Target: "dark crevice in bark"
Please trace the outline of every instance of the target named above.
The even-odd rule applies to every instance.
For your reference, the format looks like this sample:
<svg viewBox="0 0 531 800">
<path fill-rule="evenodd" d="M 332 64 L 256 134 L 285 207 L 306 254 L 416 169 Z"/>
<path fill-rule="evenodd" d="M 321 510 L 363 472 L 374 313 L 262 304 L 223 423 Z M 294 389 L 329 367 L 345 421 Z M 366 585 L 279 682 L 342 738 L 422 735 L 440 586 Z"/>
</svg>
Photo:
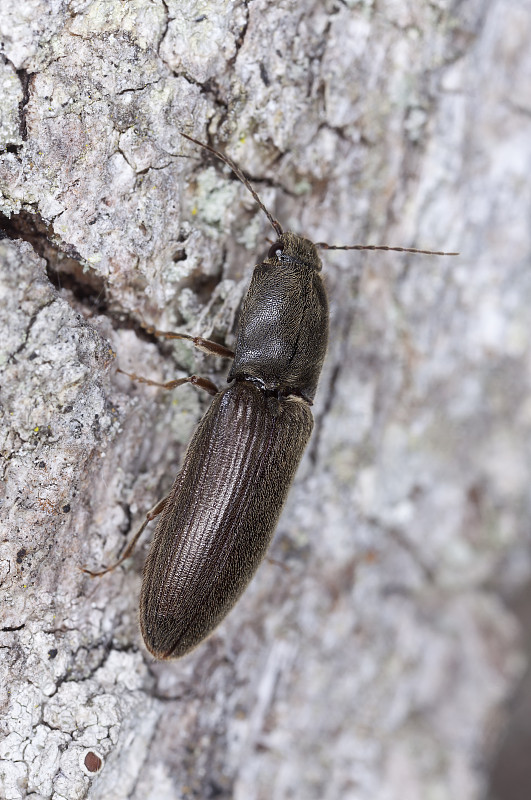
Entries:
<svg viewBox="0 0 531 800">
<path fill-rule="evenodd" d="M 244 2 L 243 5 L 246 11 L 246 16 L 245 20 L 236 40 L 235 45 L 235 52 L 232 58 L 228 59 L 227 64 L 228 71 L 232 71 L 235 63 L 238 57 L 239 52 L 243 46 L 249 23 L 249 6 L 248 2 Z"/>
<path fill-rule="evenodd" d="M 127 329 L 134 330 L 139 339 L 156 344 L 161 353 L 166 354 L 170 349 L 168 343 L 150 332 L 136 311 L 125 311 L 109 296 L 105 279 L 93 270 L 84 268 L 83 260 L 73 246 L 63 243 L 59 246 L 56 242 L 52 224 L 46 223 L 39 214 L 24 210 L 19 213 L 7 217 L 0 213 L 0 239 L 22 240 L 28 242 L 39 256 L 45 260 L 47 276 L 51 283 L 58 291 L 67 290 L 78 304 L 77 311 L 81 310 L 79 306 L 88 311 L 90 316 L 97 314 L 105 314 L 115 329 Z M 199 296 L 209 297 L 218 279 L 207 277 L 199 278 L 193 288 Z M 182 256 L 177 255 L 177 261 Z"/>
<path fill-rule="evenodd" d="M 34 73 L 31 73 L 24 69 L 18 69 L 16 72 L 22 85 L 23 95 L 19 103 L 19 113 L 20 117 L 19 128 L 21 138 L 26 141 L 28 137 L 26 111 L 29 100 L 30 92 L 30 83 Z"/>
<path fill-rule="evenodd" d="M 22 140 L 26 141 L 28 137 L 26 110 L 29 101 L 30 93 L 30 82 L 35 73 L 29 72 L 23 68 L 17 69 L 15 65 L 5 54 L 1 54 L 3 61 L 11 67 L 19 79 L 22 87 L 22 97 L 18 104 L 19 112 L 19 134 Z M 3 148 L 4 152 L 18 154 L 23 146 L 22 144 L 10 143 Z"/>
<path fill-rule="evenodd" d="M 165 15 L 164 26 L 162 31 L 158 42 L 155 49 L 159 57 L 163 60 L 160 55 L 160 48 L 163 43 L 166 36 L 171 19 L 168 5 L 167 0 L 162 0 L 162 5 L 164 9 Z"/>
<path fill-rule="evenodd" d="M 105 284 L 102 278 L 93 271 L 84 271 L 81 257 L 73 246 L 65 245 L 59 246 L 54 240 L 53 226 L 45 222 L 40 215 L 23 210 L 17 214 L 12 214 L 10 218 L 0 214 L 0 238 L 21 239 L 29 243 L 38 255 L 45 260 L 47 275 L 51 283 L 58 289 L 68 289 L 78 301 L 92 310 L 104 311 L 108 308 L 105 293 Z"/>
</svg>

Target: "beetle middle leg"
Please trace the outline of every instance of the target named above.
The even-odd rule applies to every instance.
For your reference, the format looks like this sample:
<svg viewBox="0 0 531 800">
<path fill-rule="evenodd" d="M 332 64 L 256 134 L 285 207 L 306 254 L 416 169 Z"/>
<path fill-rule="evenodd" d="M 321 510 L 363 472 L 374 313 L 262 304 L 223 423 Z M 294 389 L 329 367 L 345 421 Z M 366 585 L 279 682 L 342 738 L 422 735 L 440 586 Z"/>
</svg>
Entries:
<svg viewBox="0 0 531 800">
<path fill-rule="evenodd" d="M 218 343 L 199 336 L 194 336 L 184 333 L 158 330 L 156 327 L 145 322 L 140 315 L 140 325 L 147 333 L 159 338 L 174 339 L 184 339 L 190 341 L 201 351 L 209 355 L 214 355 L 219 357 L 234 358 L 234 351 Z"/>
<path fill-rule="evenodd" d="M 159 382 L 139 376 L 134 373 L 129 373 L 117 367 L 117 372 L 126 375 L 131 379 L 143 384 L 154 386 L 171 390 L 186 383 L 190 383 L 206 391 L 213 396 L 218 394 L 219 390 L 215 384 L 207 378 L 203 378 L 195 375 L 185 377 L 185 378 L 176 379 L 166 382 Z"/>
<path fill-rule="evenodd" d="M 218 343 L 199 336 L 194 336 L 184 333 L 158 330 L 155 326 L 150 325 L 141 318 L 141 327 L 148 333 L 159 338 L 174 339 L 184 339 L 192 342 L 195 347 L 206 354 L 224 358 L 234 359 L 234 351 Z M 129 373 L 119 368 L 116 371 L 129 376 L 132 380 L 149 385 L 167 389 L 173 389 L 186 383 L 190 383 L 206 391 L 213 396 L 217 394 L 219 390 L 211 380 L 194 375 L 166 382 L 158 382 L 139 376 L 134 373 Z"/>
</svg>

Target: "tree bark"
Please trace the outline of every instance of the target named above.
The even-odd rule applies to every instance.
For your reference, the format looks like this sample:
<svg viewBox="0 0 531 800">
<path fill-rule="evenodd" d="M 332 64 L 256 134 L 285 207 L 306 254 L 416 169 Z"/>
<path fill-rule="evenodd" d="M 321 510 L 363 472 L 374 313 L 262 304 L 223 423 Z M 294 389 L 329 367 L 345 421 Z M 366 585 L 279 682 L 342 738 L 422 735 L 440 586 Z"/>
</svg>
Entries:
<svg viewBox="0 0 531 800">
<path fill-rule="evenodd" d="M 0 22 L 3 45 L 0 138 L 2 341 L 0 346 L 2 441 L 0 798 L 235 798 L 239 800 L 377 800 L 483 797 L 488 763 L 500 731 L 504 706 L 525 666 L 518 622 L 505 600 L 529 581 L 530 387 L 531 115 L 529 99 L 531 16 L 530 0 L 307 3 L 227 0 L 80 0 L 74 3 L 4 0 Z M 188 386 L 171 393 L 131 382 L 116 367 L 160 381 L 196 372 L 223 384 L 228 368 L 180 343 L 169 343 L 145 331 L 143 320 L 165 330 L 183 330 L 234 345 L 238 308 L 253 269 L 274 234 L 249 194 L 230 172 L 180 135 L 181 130 L 222 149 L 238 162 L 283 228 L 331 244 L 382 244 L 461 252 L 458 257 L 324 251 L 324 272 L 331 305 L 331 343 L 313 411 L 316 427 L 266 561 L 234 611 L 207 642 L 179 662 L 155 663 L 142 646 L 136 619 L 145 541 L 126 565 L 97 580 L 78 569 L 111 563 L 176 476 L 183 450 L 208 401 Z"/>
</svg>

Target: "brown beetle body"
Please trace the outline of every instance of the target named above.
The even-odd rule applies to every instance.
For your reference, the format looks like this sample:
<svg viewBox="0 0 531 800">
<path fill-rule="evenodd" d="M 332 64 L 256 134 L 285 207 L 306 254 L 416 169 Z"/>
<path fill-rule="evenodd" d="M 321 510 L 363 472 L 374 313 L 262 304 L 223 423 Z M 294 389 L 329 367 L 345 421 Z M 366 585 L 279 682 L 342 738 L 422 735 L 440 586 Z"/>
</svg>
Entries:
<svg viewBox="0 0 531 800">
<path fill-rule="evenodd" d="M 99 572 L 82 570 L 93 576 L 105 574 L 126 559 L 149 521 L 161 513 L 144 570 L 140 602 L 141 631 L 147 648 L 156 658 L 167 659 L 183 656 L 205 639 L 228 613 L 250 581 L 266 552 L 297 468 L 313 428 L 312 405 L 328 343 L 328 301 L 320 273 L 322 265 L 317 249 L 384 250 L 442 255 L 456 254 L 377 245 L 339 246 L 317 243 L 281 229 L 238 166 L 227 156 L 183 133 L 184 137 L 223 160 L 242 181 L 266 215 L 278 237 L 265 260 L 255 267 L 239 320 L 235 353 L 217 343 L 185 334 L 148 330 L 163 337 L 188 339 L 205 352 L 233 359 L 228 388 L 221 392 L 207 379 L 190 376 L 163 384 L 133 375 L 129 376 L 150 385 L 173 388 L 188 382 L 216 395 L 187 448 L 182 466 L 169 496 L 156 505 L 117 563 Z"/>
<path fill-rule="evenodd" d="M 140 603 L 141 630 L 146 646 L 155 657 L 163 659 L 182 656 L 201 642 L 228 613 L 248 584 L 266 553 L 291 483 L 313 427 L 312 415 L 307 405 L 297 400 L 268 397 L 253 384 L 236 382 L 217 396 L 201 421 L 188 447 L 183 464 L 159 521 L 145 566 Z"/>
<path fill-rule="evenodd" d="M 140 603 L 141 630 L 147 647 L 157 658 L 175 658 L 185 654 L 203 640 L 228 613 L 250 581 L 265 554 L 297 468 L 314 426 L 310 409 L 326 350 L 328 331 L 328 303 L 320 274 L 321 262 L 313 243 L 287 232 L 273 246 L 267 259 L 255 268 L 241 314 L 234 362 L 228 378 L 232 385 L 216 396 L 197 429 L 185 453 L 183 466 L 166 501 L 145 566 Z"/>
</svg>

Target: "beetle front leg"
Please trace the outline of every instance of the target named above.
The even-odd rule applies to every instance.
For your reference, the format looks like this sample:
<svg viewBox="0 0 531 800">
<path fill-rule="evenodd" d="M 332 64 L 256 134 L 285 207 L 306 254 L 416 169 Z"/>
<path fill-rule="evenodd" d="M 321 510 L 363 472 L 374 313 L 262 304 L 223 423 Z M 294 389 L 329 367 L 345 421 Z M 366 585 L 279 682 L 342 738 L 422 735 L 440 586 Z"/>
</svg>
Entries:
<svg viewBox="0 0 531 800">
<path fill-rule="evenodd" d="M 206 354 L 233 359 L 235 352 L 216 342 L 198 336 L 194 337 L 189 334 L 159 331 L 151 328 L 146 328 L 147 332 L 151 333 L 156 336 L 169 339 L 185 339 L 191 341 L 195 347 Z"/>
</svg>

